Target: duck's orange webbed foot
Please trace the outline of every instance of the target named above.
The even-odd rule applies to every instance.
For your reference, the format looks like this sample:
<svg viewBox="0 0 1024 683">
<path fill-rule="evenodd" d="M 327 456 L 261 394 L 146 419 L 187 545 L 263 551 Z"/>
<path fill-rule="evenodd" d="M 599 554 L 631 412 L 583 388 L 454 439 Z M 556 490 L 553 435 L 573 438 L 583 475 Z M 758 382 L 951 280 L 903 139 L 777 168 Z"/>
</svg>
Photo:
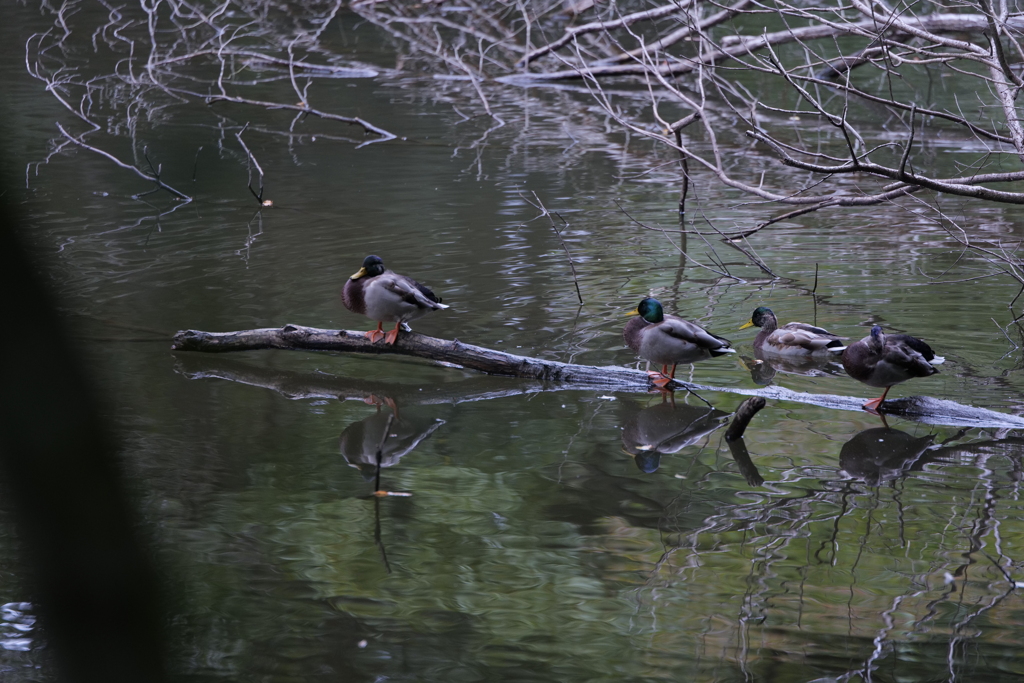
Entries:
<svg viewBox="0 0 1024 683">
<path fill-rule="evenodd" d="M 883 401 L 882 397 L 873 399 L 863 404 L 862 408 L 867 411 L 877 413 L 879 408 Z"/>
<path fill-rule="evenodd" d="M 364 335 L 369 339 L 371 343 L 375 343 L 381 339 L 385 338 L 385 334 L 382 327 L 382 322 L 379 322 L 376 329 L 365 332 Z"/>
<path fill-rule="evenodd" d="M 387 332 L 385 336 L 385 343 L 393 345 L 397 341 L 397 337 L 399 332 L 401 323 L 397 323 L 394 329 Z"/>
<path fill-rule="evenodd" d="M 891 387 L 886 387 L 886 388 L 881 397 L 869 401 L 862 406 L 864 410 L 877 414 L 879 408 L 884 401 Z"/>
<path fill-rule="evenodd" d="M 664 389 L 674 380 L 662 373 L 652 371 L 647 373 L 652 384 L 660 389 Z"/>
</svg>

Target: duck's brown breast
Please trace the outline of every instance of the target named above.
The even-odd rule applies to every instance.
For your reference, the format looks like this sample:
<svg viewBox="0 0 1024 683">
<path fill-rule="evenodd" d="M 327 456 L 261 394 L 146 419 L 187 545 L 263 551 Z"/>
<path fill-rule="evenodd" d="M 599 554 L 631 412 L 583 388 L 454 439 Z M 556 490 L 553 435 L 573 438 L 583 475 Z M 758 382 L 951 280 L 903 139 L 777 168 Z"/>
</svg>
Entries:
<svg viewBox="0 0 1024 683">
<path fill-rule="evenodd" d="M 345 284 L 342 291 L 342 297 L 343 303 L 347 309 L 358 314 L 366 315 L 366 308 L 364 294 L 364 287 L 366 278 L 361 278 L 357 280 L 348 279 Z"/>
</svg>

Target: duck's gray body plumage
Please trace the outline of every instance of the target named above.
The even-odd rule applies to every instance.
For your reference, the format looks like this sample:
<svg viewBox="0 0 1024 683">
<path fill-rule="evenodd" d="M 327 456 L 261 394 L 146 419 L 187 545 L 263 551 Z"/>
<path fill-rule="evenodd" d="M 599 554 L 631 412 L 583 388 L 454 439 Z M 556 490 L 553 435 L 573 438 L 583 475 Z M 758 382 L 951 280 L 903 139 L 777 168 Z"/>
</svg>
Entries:
<svg viewBox="0 0 1024 683">
<path fill-rule="evenodd" d="M 624 339 L 628 347 L 634 350 L 640 357 L 659 365 L 674 365 L 682 363 L 692 363 L 731 352 L 729 341 L 706 331 L 702 327 L 678 317 L 666 314 L 661 322 L 651 323 L 638 316 L 628 322 L 623 332 Z"/>
</svg>

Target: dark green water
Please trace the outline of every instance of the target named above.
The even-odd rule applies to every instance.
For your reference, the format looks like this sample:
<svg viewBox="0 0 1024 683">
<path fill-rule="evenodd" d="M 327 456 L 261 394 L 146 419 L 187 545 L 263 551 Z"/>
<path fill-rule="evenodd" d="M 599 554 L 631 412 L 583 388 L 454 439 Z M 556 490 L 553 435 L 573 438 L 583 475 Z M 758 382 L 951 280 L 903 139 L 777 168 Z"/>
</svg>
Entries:
<svg viewBox="0 0 1024 683">
<path fill-rule="evenodd" d="M 693 380 L 719 386 L 758 387 L 739 356 L 751 357 L 752 330 L 736 331 L 758 304 L 858 339 L 874 324 L 924 337 L 948 359 L 940 375 L 898 386 L 890 396 L 927 395 L 1018 414 L 1022 408 L 1021 352 L 999 331 L 1018 286 L 1006 277 L 971 279 L 995 269 L 962 249 L 918 203 L 819 214 L 771 227 L 749 242 L 778 277 L 768 276 L 712 233 L 749 228 L 774 210 L 745 202 L 698 175 L 696 189 L 706 241 L 690 234 L 686 253 L 708 267 L 715 251 L 734 279 L 685 263 L 677 251 L 677 171 L 669 154 L 619 132 L 584 94 L 568 90 L 490 90 L 501 128 L 480 112 L 470 85 L 407 73 L 316 82 L 312 90 L 319 107 L 366 118 L 405 139 L 357 147 L 357 129 L 310 119 L 290 126 L 291 115 L 224 103 L 141 117 L 133 135 L 96 136 L 127 160 L 146 146 L 168 182 L 196 198 L 186 205 L 159 194 L 133 199 L 149 185 L 96 154 L 72 148 L 43 162 L 70 116 L 24 70 L 22 45 L 53 18 L 19 6 L 4 31 L 5 114 L 19 201 L 30 220 L 32 242 L 74 326 L 124 444 L 122 456 L 168 583 L 174 680 L 354 681 L 831 680 L 1014 680 L 1020 675 L 1024 525 L 1019 486 L 1024 443 L 1019 432 L 935 426 L 850 412 L 772 401 L 752 422 L 744 443 L 763 483 L 737 462 L 718 428 L 742 398 L 725 392 L 678 398 L 576 391 L 526 391 L 520 382 L 400 359 L 268 351 L 214 357 L 169 350 L 176 329 L 231 330 L 296 323 L 329 328 L 369 329 L 340 302 L 340 288 L 368 252 L 431 286 L 452 307 L 414 323 L 416 331 L 528 355 L 597 365 L 637 362 L 620 338 L 626 312 L 648 293 L 734 342 L 741 354 L 696 365 Z M 7 519 L 0 540 L 0 670 L 9 681 L 52 680 L 45 638 L 35 625 L 13 531 Z M 975 236 L 1013 246 L 1021 237 L 1021 211 L 943 198 L 942 208 Z M 395 65 L 372 29 L 343 16 L 326 35 L 357 58 Z M 868 397 L 876 394 L 841 374 L 779 374 L 773 380 L 792 389 Z M 265 195 L 275 206 L 259 211 L 247 188 L 246 159 L 233 133 L 248 121 L 247 142 L 266 173 Z M 410 496 L 375 498 L 364 445 L 379 443 L 386 427 L 396 443 L 381 472 L 382 487 Z M 534 195 L 569 223 L 560 232 L 577 268 L 582 308 L 560 238 L 528 202 Z M 638 438 L 663 439 L 690 427 L 696 432 L 659 455 L 633 456 Z M 735 160 L 786 178 L 737 139 Z M 935 156 L 973 153 L 961 140 L 938 141 Z M 264 85 L 264 96 L 290 101 L 287 81 Z M 71 39 L 87 55 L 91 29 L 77 28 Z M 86 6 L 76 19 L 82 28 L 106 13 Z"/>
</svg>

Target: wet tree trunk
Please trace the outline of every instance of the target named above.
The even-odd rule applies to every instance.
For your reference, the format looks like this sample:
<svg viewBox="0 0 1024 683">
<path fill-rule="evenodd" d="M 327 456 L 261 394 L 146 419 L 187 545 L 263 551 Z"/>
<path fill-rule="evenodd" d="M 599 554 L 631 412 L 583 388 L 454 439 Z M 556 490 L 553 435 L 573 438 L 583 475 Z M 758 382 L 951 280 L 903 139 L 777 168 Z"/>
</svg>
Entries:
<svg viewBox="0 0 1024 683">
<path fill-rule="evenodd" d="M 621 367 L 600 367 L 570 364 L 510 354 L 453 340 L 445 340 L 414 333 L 401 332 L 394 345 L 370 342 L 361 331 L 331 330 L 288 324 L 281 328 L 268 328 L 219 333 L 190 330 L 176 333 L 173 349 L 212 352 L 227 352 L 271 348 L 284 349 L 410 355 L 495 375 L 550 381 L 631 391 L 646 391 L 652 387 L 645 373 Z"/>
</svg>

